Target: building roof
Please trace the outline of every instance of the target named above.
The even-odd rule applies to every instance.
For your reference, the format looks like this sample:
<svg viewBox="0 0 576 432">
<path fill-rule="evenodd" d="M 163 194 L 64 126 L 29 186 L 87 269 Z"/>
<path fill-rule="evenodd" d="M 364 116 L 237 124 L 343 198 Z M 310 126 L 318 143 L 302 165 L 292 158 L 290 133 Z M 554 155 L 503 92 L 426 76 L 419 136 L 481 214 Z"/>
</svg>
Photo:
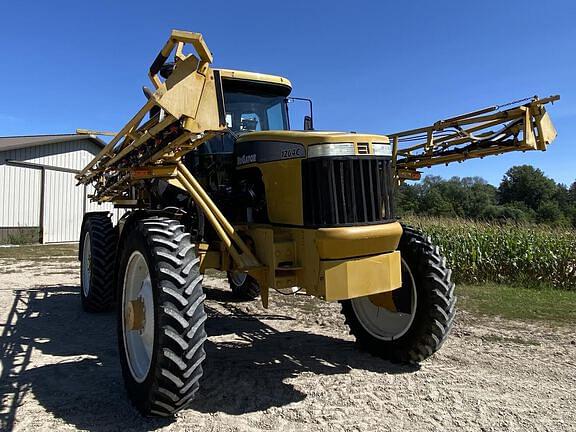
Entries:
<svg viewBox="0 0 576 432">
<path fill-rule="evenodd" d="M 57 135 L 45 135 L 23 136 L 0 137 L 0 151 L 5 151 L 10 150 L 44 145 L 68 141 L 88 140 L 93 142 L 100 147 L 104 147 L 106 143 L 94 135 L 76 134 L 61 134 Z"/>
</svg>

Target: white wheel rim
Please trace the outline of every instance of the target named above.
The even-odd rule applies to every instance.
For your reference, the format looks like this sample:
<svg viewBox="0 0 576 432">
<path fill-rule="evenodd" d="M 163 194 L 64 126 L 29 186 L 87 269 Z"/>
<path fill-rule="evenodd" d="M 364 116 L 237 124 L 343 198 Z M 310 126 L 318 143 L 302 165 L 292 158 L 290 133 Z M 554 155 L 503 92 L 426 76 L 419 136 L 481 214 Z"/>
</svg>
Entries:
<svg viewBox="0 0 576 432">
<path fill-rule="evenodd" d="M 403 336 L 410 328 L 416 315 L 417 297 L 416 285 L 411 271 L 403 259 L 401 263 L 409 276 L 409 280 L 411 292 L 411 313 L 394 312 L 382 307 L 375 305 L 368 296 L 357 298 L 351 300 L 352 307 L 358 320 L 365 330 L 374 337 L 380 340 L 389 341 L 395 340 Z"/>
<path fill-rule="evenodd" d="M 243 285 L 247 279 L 248 274 L 244 272 L 232 272 L 231 275 L 231 279 L 234 284 L 234 285 L 239 286 Z"/>
<path fill-rule="evenodd" d="M 81 269 L 82 285 L 82 290 L 85 297 L 89 295 L 90 288 L 91 274 L 91 263 L 92 259 L 91 250 L 91 241 L 89 232 L 86 232 L 83 242 L 82 257 Z"/>
<path fill-rule="evenodd" d="M 123 334 L 125 353 L 128 365 L 133 378 L 139 383 L 144 381 L 150 369 L 154 343 L 154 303 L 151 278 L 148 266 L 145 257 L 138 251 L 134 251 L 129 258 L 126 268 L 124 279 L 122 295 L 122 310 Z M 144 307 L 143 322 L 142 329 L 132 329 L 127 315 L 130 305 L 133 301 L 142 302 Z"/>
</svg>

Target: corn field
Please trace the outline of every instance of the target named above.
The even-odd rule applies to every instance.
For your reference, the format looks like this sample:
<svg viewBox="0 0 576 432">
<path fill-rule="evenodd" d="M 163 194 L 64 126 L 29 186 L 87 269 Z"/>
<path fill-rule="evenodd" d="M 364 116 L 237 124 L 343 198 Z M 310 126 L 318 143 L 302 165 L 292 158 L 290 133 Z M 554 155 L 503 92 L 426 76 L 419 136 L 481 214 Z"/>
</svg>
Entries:
<svg viewBox="0 0 576 432">
<path fill-rule="evenodd" d="M 533 287 L 550 287 L 568 290 L 576 290 L 576 230 L 570 229 L 531 225 L 500 224 L 454 219 L 430 218 L 407 218 L 404 222 L 420 229 L 431 237 L 433 241 L 441 247 L 453 271 L 453 279 L 458 282 L 475 283 L 492 281 L 503 283 L 520 284 Z"/>
</svg>

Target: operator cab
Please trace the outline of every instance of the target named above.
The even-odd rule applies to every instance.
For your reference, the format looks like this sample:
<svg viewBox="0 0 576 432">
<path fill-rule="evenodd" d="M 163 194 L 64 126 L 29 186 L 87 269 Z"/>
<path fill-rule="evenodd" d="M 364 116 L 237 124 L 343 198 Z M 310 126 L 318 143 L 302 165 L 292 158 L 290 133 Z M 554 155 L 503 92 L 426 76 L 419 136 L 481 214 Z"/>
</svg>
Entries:
<svg viewBox="0 0 576 432">
<path fill-rule="evenodd" d="M 195 176 L 229 220 L 243 223 L 247 221 L 247 206 L 252 207 L 250 220 L 267 221 L 266 204 L 263 200 L 264 188 L 260 171 L 245 169 L 240 173 L 237 169 L 235 150 L 235 143 L 238 136 L 262 131 L 275 130 L 286 131 L 290 129 L 288 110 L 288 97 L 291 91 L 291 83 L 285 78 L 257 73 L 227 70 L 214 70 L 215 75 L 220 74 L 224 103 L 225 120 L 229 131 L 209 140 L 184 156 L 184 163 Z M 166 190 L 176 193 L 181 193 L 170 186 L 166 186 Z M 168 198 L 164 194 L 162 201 L 168 203 Z"/>
<path fill-rule="evenodd" d="M 219 70 L 221 76 L 225 107 L 226 123 L 231 132 L 236 135 L 257 131 L 276 130 L 290 130 L 287 102 L 287 98 L 291 91 L 291 84 L 287 79 L 275 76 L 241 71 Z M 210 140 L 199 148 L 200 154 L 232 154 L 234 150 L 234 137 L 229 133 Z"/>
</svg>

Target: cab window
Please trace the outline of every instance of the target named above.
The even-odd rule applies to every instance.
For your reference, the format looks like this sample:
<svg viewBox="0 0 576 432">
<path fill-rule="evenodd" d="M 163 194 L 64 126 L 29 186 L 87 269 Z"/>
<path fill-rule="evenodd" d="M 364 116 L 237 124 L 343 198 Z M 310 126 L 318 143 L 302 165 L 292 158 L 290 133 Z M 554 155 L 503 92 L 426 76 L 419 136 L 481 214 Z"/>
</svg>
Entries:
<svg viewBox="0 0 576 432">
<path fill-rule="evenodd" d="M 223 87 L 226 123 L 233 132 L 239 134 L 256 131 L 277 130 L 289 130 L 287 103 L 286 99 L 290 92 L 289 87 L 245 80 L 223 79 Z M 206 143 L 199 149 L 201 153 L 233 153 L 234 140 L 230 137 L 217 137 Z"/>
</svg>

